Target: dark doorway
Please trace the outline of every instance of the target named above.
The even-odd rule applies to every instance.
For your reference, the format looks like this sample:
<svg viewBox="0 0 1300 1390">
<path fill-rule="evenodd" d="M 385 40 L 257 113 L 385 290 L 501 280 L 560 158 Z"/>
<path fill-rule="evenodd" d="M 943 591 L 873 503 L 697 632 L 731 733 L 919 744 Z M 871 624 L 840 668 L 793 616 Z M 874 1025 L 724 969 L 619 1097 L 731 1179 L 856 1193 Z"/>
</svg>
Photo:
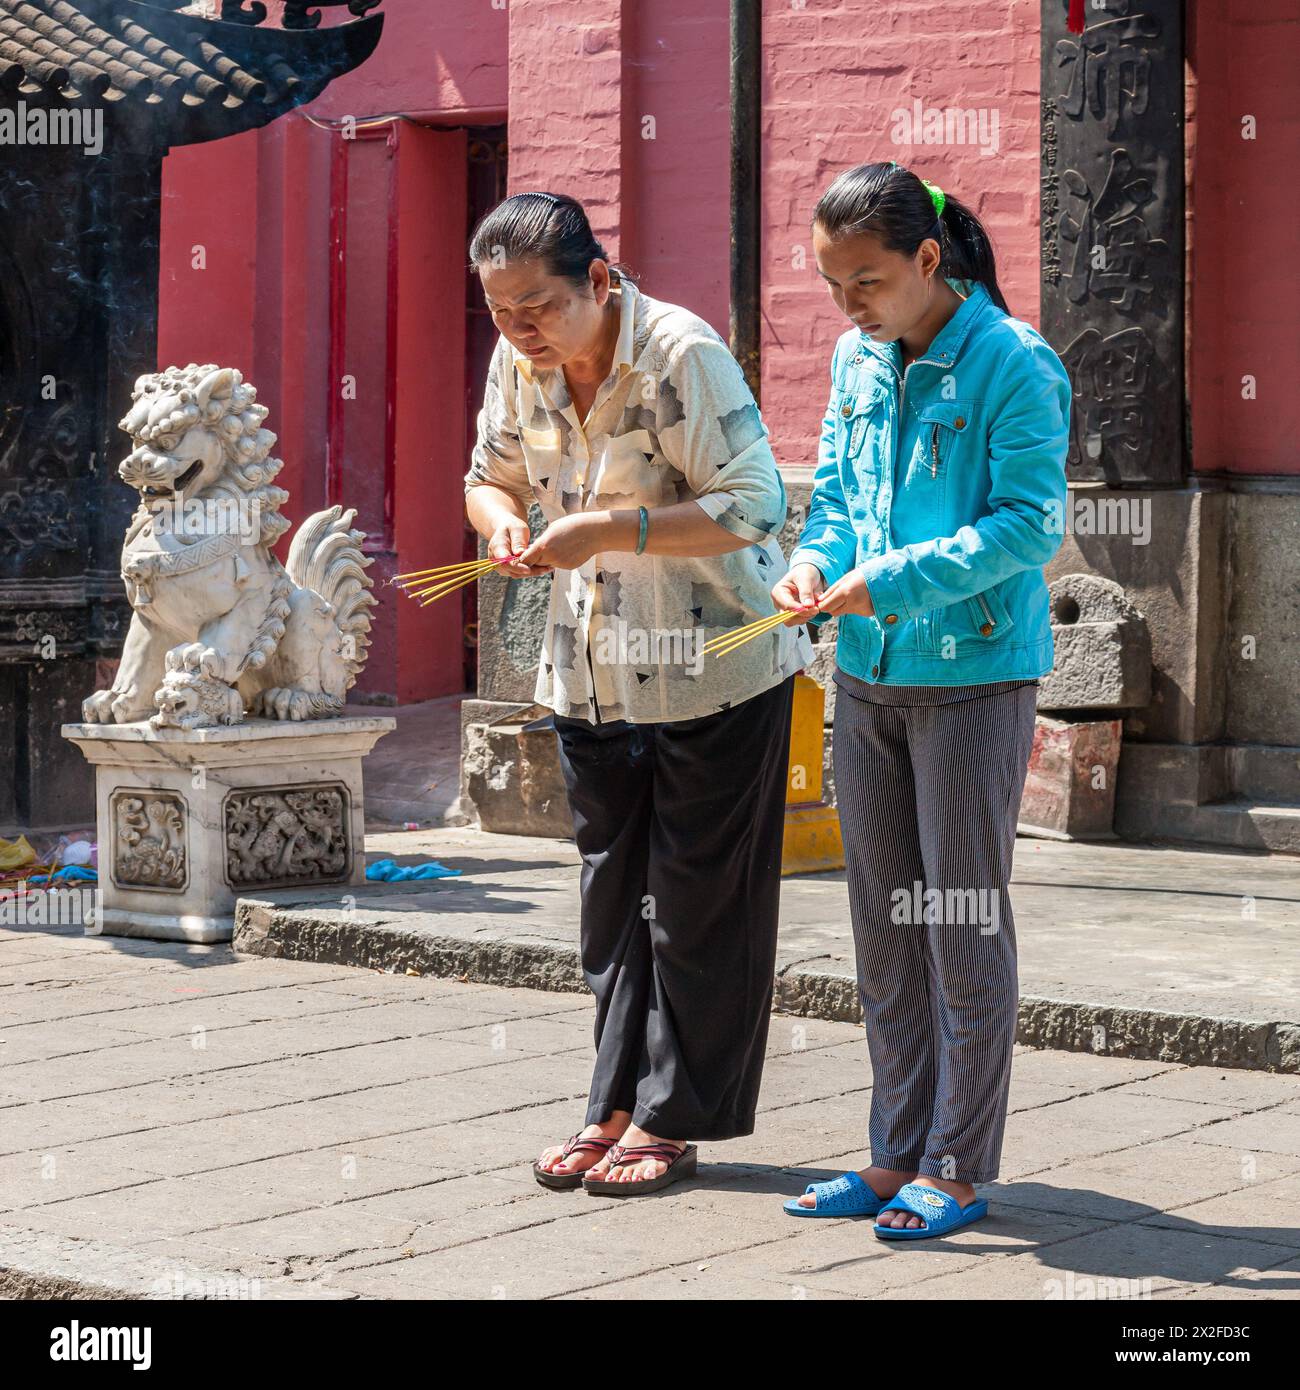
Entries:
<svg viewBox="0 0 1300 1390">
<path fill-rule="evenodd" d="M 476 439 L 478 414 L 481 409 L 489 361 L 499 336 L 488 312 L 479 279 L 472 269 L 467 269 L 466 320 L 466 437 L 464 462 L 467 470 Z M 473 129 L 468 132 L 468 216 L 465 241 L 467 268 L 469 236 L 479 219 L 507 195 L 507 160 L 506 125 Z M 462 593 L 465 689 L 477 691 L 478 611 L 477 585 L 469 585 Z M 477 554 L 478 536 L 466 521 L 464 536 L 463 559 L 474 559 Z"/>
</svg>

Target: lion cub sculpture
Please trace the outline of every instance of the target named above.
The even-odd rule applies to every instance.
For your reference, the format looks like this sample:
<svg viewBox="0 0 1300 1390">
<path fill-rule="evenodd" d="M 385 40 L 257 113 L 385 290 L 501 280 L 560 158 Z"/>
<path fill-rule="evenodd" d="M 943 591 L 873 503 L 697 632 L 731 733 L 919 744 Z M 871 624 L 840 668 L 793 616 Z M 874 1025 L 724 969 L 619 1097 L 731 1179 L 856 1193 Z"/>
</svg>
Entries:
<svg viewBox="0 0 1300 1390">
<path fill-rule="evenodd" d="M 365 663 L 374 599 L 360 532 L 350 528 L 355 512 L 336 506 L 311 516 L 300 526 L 283 567 L 271 549 L 291 524 L 278 511 L 289 495 L 273 482 L 283 463 L 268 455 L 278 436 L 261 426 L 268 412 L 236 369 L 192 364 L 137 378 L 131 409 L 119 424 L 136 445 L 118 469 L 122 479 L 142 494 L 122 550 L 122 572 L 133 613 L 115 683 L 82 702 L 86 721 L 124 723 L 148 719 L 153 726 L 192 729 L 239 723 L 246 713 L 284 721 L 336 715 Z"/>
</svg>

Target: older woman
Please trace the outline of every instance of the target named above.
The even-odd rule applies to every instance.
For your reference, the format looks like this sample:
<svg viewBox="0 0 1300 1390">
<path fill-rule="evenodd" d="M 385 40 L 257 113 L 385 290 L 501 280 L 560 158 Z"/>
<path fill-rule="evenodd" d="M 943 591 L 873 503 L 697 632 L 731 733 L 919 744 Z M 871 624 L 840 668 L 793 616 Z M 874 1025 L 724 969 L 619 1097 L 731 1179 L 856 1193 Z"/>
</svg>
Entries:
<svg viewBox="0 0 1300 1390">
<path fill-rule="evenodd" d="M 786 517 L 786 498 L 760 415 L 737 364 L 713 328 L 683 308 L 649 298 L 609 261 L 577 201 L 543 192 L 507 198 L 477 226 L 469 249 L 501 338 L 491 362 L 466 491 L 468 516 L 507 575 L 554 574 L 535 697 L 553 711 L 581 863 L 581 958 L 585 977 L 596 998 L 596 1058 L 585 1128 L 542 1154 L 533 1169 L 542 1184 L 619 1196 L 654 1191 L 695 1170 L 695 1140 L 731 1138 L 753 1132 L 773 983 L 792 678 L 812 657 L 804 628 L 782 626 L 723 658 L 703 656 L 704 641 L 773 611 L 768 592 L 787 567 L 775 538 Z M 533 541 L 526 516 L 535 502 L 548 525 Z"/>
</svg>

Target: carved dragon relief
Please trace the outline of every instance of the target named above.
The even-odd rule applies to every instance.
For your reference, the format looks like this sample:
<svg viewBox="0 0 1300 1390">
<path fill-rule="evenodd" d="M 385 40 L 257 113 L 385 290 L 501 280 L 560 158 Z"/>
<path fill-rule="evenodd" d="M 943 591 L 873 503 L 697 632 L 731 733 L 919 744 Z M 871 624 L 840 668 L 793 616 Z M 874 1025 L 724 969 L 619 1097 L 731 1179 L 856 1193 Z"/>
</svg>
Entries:
<svg viewBox="0 0 1300 1390">
<path fill-rule="evenodd" d="M 347 877 L 351 863 L 348 831 L 349 806 L 346 788 L 339 783 L 231 792 L 224 806 L 227 879 L 233 888 L 314 881 L 335 881 Z"/>
<path fill-rule="evenodd" d="M 119 885 L 151 889 L 182 890 L 188 881 L 185 838 L 185 804 L 179 792 L 142 790 L 137 793 L 117 792 L 112 796 L 110 813 L 112 829 L 113 875 Z"/>
</svg>

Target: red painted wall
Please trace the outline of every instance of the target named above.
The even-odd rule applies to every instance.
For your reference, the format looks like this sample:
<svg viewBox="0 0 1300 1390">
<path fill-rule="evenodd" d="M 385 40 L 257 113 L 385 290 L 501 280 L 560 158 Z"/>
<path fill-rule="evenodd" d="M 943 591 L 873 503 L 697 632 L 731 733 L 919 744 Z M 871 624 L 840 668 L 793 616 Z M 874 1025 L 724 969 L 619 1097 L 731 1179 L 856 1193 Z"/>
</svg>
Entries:
<svg viewBox="0 0 1300 1390">
<path fill-rule="evenodd" d="M 164 164 L 161 243 L 159 351 L 160 364 L 214 361 L 239 368 L 247 377 L 254 372 L 254 283 L 259 250 L 257 217 L 230 214 L 231 209 L 246 209 L 257 199 L 261 135 L 251 132 L 219 142 L 220 157 L 204 161 L 199 155 L 203 145 L 168 155 Z"/>
<path fill-rule="evenodd" d="M 596 232 L 611 256 L 629 264 L 650 296 L 686 305 L 725 335 L 728 316 L 728 251 L 729 103 L 728 0 L 512 0 L 510 36 L 510 190 L 516 192 L 540 189 L 571 194 L 584 202 Z"/>
<path fill-rule="evenodd" d="M 934 0 L 839 0 L 835 3 L 766 0 L 764 7 L 764 248 L 762 409 L 782 465 L 812 466 L 829 388 L 829 362 L 836 338 L 850 325 L 835 309 L 814 268 L 808 224 L 817 198 L 839 172 L 858 163 L 894 159 L 960 197 L 987 223 L 997 257 L 1000 283 L 1015 316 L 1038 323 L 1039 105 L 1039 8 L 1037 0 L 1014 0 L 998 5 L 944 4 Z M 911 110 L 914 99 L 927 107 L 981 109 L 997 117 L 997 151 L 986 156 L 970 145 L 927 145 L 896 139 L 896 110 Z"/>
<path fill-rule="evenodd" d="M 728 8 L 724 0 L 655 0 L 636 6 L 630 38 L 632 61 L 625 66 L 625 82 L 632 90 L 629 112 L 632 150 L 624 186 L 634 214 L 624 220 L 624 258 L 645 277 L 644 287 L 653 297 L 686 305 L 726 337 L 729 311 L 729 125 Z"/>
<path fill-rule="evenodd" d="M 614 260 L 621 257 L 621 230 L 633 220 L 632 210 L 624 204 L 624 185 L 634 153 L 625 140 L 624 103 L 633 99 L 623 84 L 626 42 L 623 0 L 513 0 L 510 25 L 509 184 L 511 193 L 540 190 L 571 194 L 583 201 L 594 231 Z"/>
<path fill-rule="evenodd" d="M 384 33 L 377 51 L 364 65 L 335 82 L 307 110 L 320 119 L 393 112 L 445 122 L 462 116 L 478 123 L 505 118 L 507 94 L 507 47 L 510 12 L 520 0 L 468 0 L 385 0 L 379 9 L 385 16 Z M 348 21 L 346 8 L 322 11 L 326 23 Z M 571 0 L 570 9 L 582 9 L 586 0 Z"/>
<path fill-rule="evenodd" d="M 278 481 L 292 494 L 286 512 L 295 522 L 336 500 L 359 510 L 379 599 L 371 656 L 356 695 L 409 702 L 463 689 L 460 613 L 453 603 L 419 609 L 383 583 L 394 572 L 460 557 L 466 399 L 463 352 L 466 181 L 463 126 L 499 122 L 505 115 L 508 14 L 492 0 L 441 0 L 434 25 L 427 6 L 414 0 L 388 0 L 383 41 L 370 63 L 334 84 L 320 100 L 255 133 L 171 152 L 165 160 L 160 286 L 159 363 L 213 360 L 237 367 L 256 385 L 285 466 Z M 382 289 L 377 303 L 355 297 L 345 339 L 331 360 L 332 209 L 339 121 L 393 115 L 413 116 L 439 132 L 401 121 L 392 143 L 402 149 L 391 176 L 373 169 L 373 186 L 356 184 L 347 257 L 352 275 Z M 384 543 L 384 480 L 378 464 L 385 430 L 394 458 L 387 547 Z M 331 409 L 348 454 L 334 462 L 335 497 L 328 484 Z M 344 370 L 357 378 L 357 399 L 341 407 L 337 377 Z M 383 225 L 390 195 L 399 211 L 400 235 L 388 240 Z M 204 268 L 192 266 L 198 244 L 207 254 Z M 325 23 L 346 22 L 346 12 L 328 11 Z M 396 274 L 386 288 L 385 268 L 391 256 Z M 372 365 L 381 373 L 374 383 L 362 380 Z M 278 550 L 286 556 L 292 531 Z"/>
<path fill-rule="evenodd" d="M 405 124 L 398 131 L 396 280 L 401 287 L 395 308 L 392 396 L 394 439 L 394 520 L 397 557 L 412 556 L 422 568 L 459 559 L 463 533 L 464 440 L 466 275 L 463 236 L 467 217 L 466 140 L 464 130 L 441 131 Z M 453 693 L 463 685 L 461 605 L 453 599 L 421 607 L 404 597 L 398 605 L 396 694 L 400 703 L 427 698 L 427 692 Z M 440 329 L 449 325 L 449 343 Z"/>
<path fill-rule="evenodd" d="M 321 289 L 328 277 L 329 135 L 295 115 L 261 131 L 171 152 L 164 161 L 158 352 L 160 364 L 213 361 L 238 368 L 272 412 L 266 423 L 279 437 L 274 453 L 286 464 L 278 481 L 292 493 L 288 513 L 295 518 L 325 506 L 326 381 L 329 301 Z M 194 247 L 205 248 L 206 266 L 194 265 Z"/>
</svg>

